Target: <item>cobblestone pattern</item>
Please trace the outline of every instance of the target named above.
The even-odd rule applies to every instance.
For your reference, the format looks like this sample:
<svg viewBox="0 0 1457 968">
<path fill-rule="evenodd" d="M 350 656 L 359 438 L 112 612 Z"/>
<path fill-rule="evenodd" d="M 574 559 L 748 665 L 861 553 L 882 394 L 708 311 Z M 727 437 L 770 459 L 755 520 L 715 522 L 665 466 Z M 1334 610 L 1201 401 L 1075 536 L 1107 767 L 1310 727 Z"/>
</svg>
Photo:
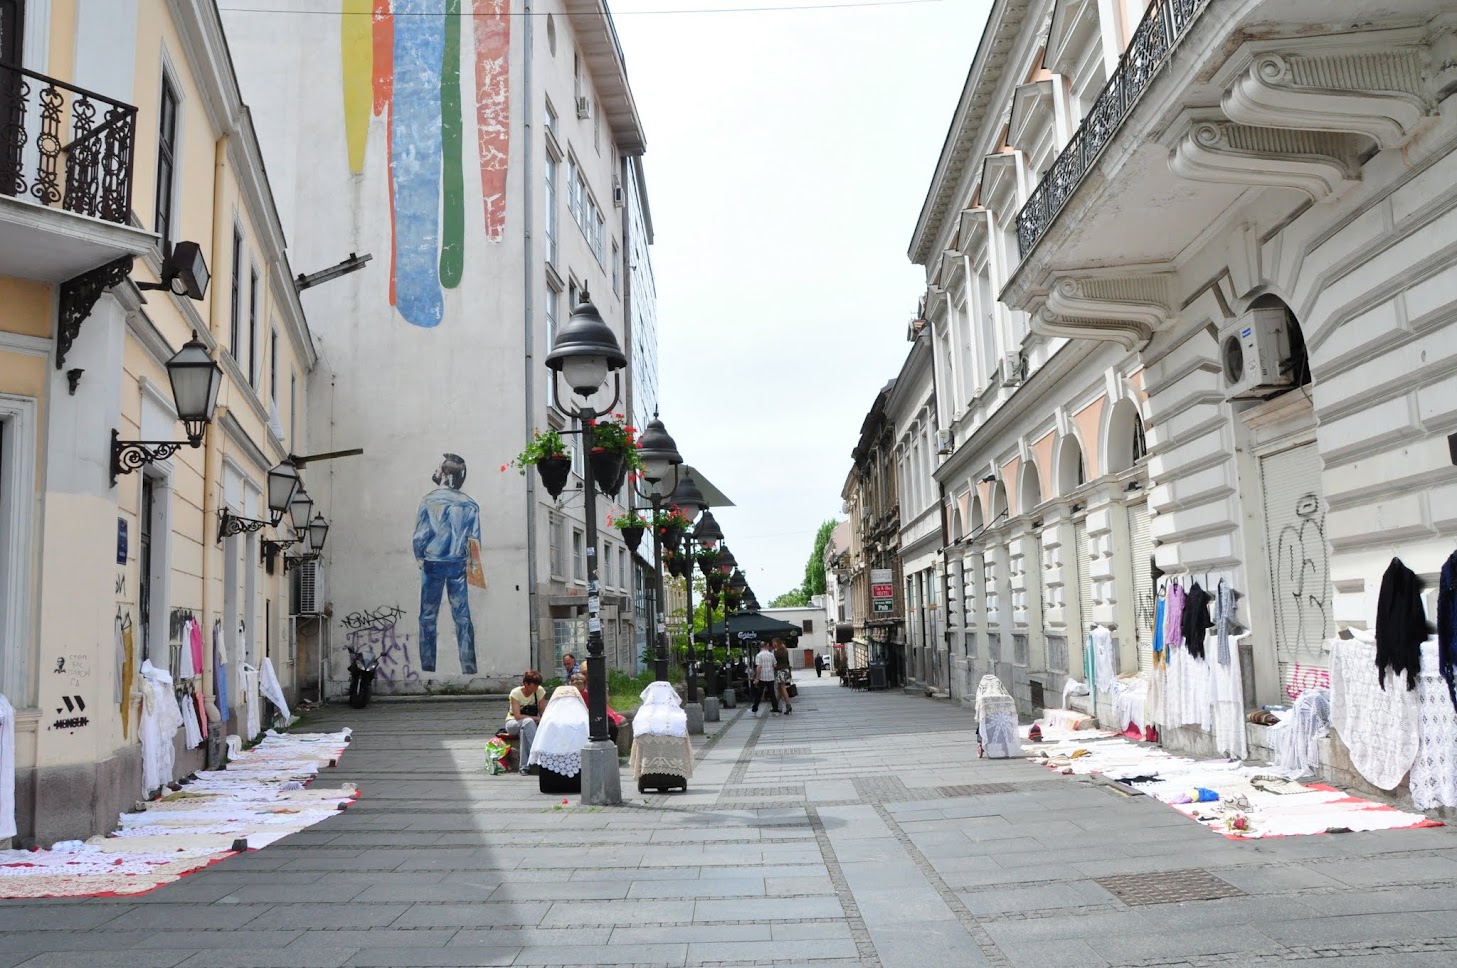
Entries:
<svg viewBox="0 0 1457 968">
<path fill-rule="evenodd" d="M 861 964 L 867 968 L 881 968 L 882 963 L 871 936 L 817 809 L 810 806 L 806 811 L 834 891 L 844 910 L 852 938 L 856 945 Z"/>
<path fill-rule="evenodd" d="M 1242 951 L 1173 959 L 1157 958 L 1118 962 L 1111 968 L 1212 968 L 1233 964 L 1241 965 L 1270 962 L 1282 963 L 1353 958 L 1366 958 L 1412 954 L 1457 952 L 1457 938 L 1408 941 L 1353 942 L 1313 945 L 1278 946 L 1261 951 Z"/>
<path fill-rule="evenodd" d="M 803 783 L 777 786 L 756 786 L 742 787 L 733 792 L 736 796 L 748 798 L 759 797 L 789 797 L 802 798 L 806 792 Z"/>
<path fill-rule="evenodd" d="M 934 799 L 939 799 L 940 795 L 936 788 L 910 789 L 897 777 L 856 777 L 851 780 L 863 803 L 873 804 Z"/>
<path fill-rule="evenodd" d="M 986 784 L 977 784 L 945 786 L 934 788 L 943 798 L 958 798 L 1013 793 L 1025 789 L 1027 785 L 1016 783 L 988 783 Z"/>
<path fill-rule="evenodd" d="M 900 826 L 885 806 L 875 805 L 875 810 L 907 855 L 911 859 L 959 920 L 963 927 L 979 947 L 990 965 L 1000 968 L 1011 968 L 1012 962 L 991 937 L 979 919 L 970 911 L 957 893 L 947 885 L 937 869 Z"/>
</svg>

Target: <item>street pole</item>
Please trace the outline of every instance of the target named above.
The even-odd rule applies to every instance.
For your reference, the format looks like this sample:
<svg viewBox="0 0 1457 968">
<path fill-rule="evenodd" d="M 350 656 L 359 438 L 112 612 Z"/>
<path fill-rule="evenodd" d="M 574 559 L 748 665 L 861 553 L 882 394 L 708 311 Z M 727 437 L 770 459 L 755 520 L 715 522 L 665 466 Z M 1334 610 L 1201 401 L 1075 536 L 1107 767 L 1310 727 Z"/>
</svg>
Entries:
<svg viewBox="0 0 1457 968">
<path fill-rule="evenodd" d="M 653 512 L 653 538 L 655 573 L 655 629 L 657 648 L 655 663 L 655 680 L 668 681 L 668 650 L 666 632 L 664 597 L 664 583 L 662 563 L 662 547 L 660 529 L 658 522 L 661 505 L 661 496 L 655 491 L 650 499 Z"/>
<path fill-rule="evenodd" d="M 580 424 L 583 458 L 583 477 L 588 589 L 588 651 L 589 655 L 588 684 L 589 737 L 592 742 L 609 741 L 607 713 L 607 678 L 600 618 L 600 592 L 598 572 L 595 483 L 590 455 L 593 444 L 593 423 L 597 415 L 591 407 L 579 407 L 577 415 Z"/>
<path fill-rule="evenodd" d="M 688 632 L 687 661 L 687 668 L 685 680 L 685 705 L 699 702 L 696 670 L 695 666 L 696 660 L 693 627 L 693 593 L 692 589 L 695 563 L 693 549 L 695 541 L 690 532 L 685 531 L 682 542 L 687 568 L 682 570 L 685 576 Z"/>
</svg>

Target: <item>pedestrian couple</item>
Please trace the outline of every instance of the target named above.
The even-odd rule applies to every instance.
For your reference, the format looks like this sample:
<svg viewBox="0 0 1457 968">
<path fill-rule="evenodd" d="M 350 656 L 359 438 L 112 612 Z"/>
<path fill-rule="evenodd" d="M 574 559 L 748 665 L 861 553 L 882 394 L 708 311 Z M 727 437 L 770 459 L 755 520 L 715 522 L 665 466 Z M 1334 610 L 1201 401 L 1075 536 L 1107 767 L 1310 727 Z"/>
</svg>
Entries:
<svg viewBox="0 0 1457 968">
<path fill-rule="evenodd" d="M 775 638 L 770 642 L 762 642 L 752 669 L 752 684 L 754 700 L 750 711 L 757 716 L 761 700 L 768 696 L 773 714 L 783 713 L 792 714 L 789 689 L 792 684 L 792 674 L 787 647 L 781 639 Z"/>
</svg>

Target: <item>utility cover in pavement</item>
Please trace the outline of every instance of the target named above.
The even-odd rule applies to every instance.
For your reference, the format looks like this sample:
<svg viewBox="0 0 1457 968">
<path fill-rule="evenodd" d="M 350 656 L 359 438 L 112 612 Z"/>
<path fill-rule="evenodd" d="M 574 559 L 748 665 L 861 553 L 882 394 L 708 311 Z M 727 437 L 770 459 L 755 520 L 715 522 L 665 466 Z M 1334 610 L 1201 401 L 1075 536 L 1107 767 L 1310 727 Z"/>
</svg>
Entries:
<svg viewBox="0 0 1457 968">
<path fill-rule="evenodd" d="M 1111 876 L 1093 880 L 1129 906 L 1199 901 L 1244 896 L 1244 891 L 1204 870 L 1185 870 L 1169 872 Z"/>
<path fill-rule="evenodd" d="M 1012 793 L 1017 792 L 1021 789 L 1021 785 L 1010 783 L 987 783 L 981 784 L 944 786 L 937 788 L 942 796 L 948 798 L 953 798 Z"/>
</svg>

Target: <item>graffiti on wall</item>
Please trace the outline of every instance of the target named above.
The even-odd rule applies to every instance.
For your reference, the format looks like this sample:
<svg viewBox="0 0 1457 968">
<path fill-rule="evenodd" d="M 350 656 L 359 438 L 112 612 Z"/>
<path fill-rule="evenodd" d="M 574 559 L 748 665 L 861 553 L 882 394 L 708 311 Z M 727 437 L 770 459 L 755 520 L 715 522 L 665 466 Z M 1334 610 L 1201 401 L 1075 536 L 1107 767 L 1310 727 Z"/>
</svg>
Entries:
<svg viewBox="0 0 1457 968">
<path fill-rule="evenodd" d="M 1296 501 L 1295 512 L 1299 524 L 1286 524 L 1277 536 L 1274 576 L 1277 618 L 1276 627 L 1277 653 L 1283 656 L 1318 656 L 1331 624 L 1330 579 L 1327 545 L 1324 532 L 1325 514 L 1319 494 L 1306 493 Z"/>
<path fill-rule="evenodd" d="M 363 172 L 371 117 L 384 117 L 391 214 L 390 302 L 410 324 L 434 328 L 443 318 L 443 289 L 459 285 L 464 268 L 465 152 L 465 117 L 461 82 L 462 32 L 469 24 L 473 45 L 475 121 L 486 239 L 499 242 L 504 232 L 510 124 L 509 93 L 510 0 L 340 0 L 343 106 L 350 171 Z"/>
<path fill-rule="evenodd" d="M 348 648 L 355 651 L 367 649 L 379 657 L 376 674 L 379 679 L 397 688 L 417 684 L 420 680 L 419 672 L 412 667 L 409 654 L 409 637 L 396 631 L 397 622 L 405 613 L 399 606 L 376 606 L 349 613 L 342 621 L 346 630 L 345 639 Z"/>
<path fill-rule="evenodd" d="M 431 478 L 437 487 L 421 498 L 411 548 L 420 568 L 419 658 L 422 671 L 435 672 L 441 599 L 448 597 L 462 675 L 473 675 L 477 671 L 474 630 L 469 600 L 469 587 L 485 587 L 480 548 L 480 512 L 478 504 L 461 490 L 468 471 L 463 457 L 447 452 Z"/>
</svg>

